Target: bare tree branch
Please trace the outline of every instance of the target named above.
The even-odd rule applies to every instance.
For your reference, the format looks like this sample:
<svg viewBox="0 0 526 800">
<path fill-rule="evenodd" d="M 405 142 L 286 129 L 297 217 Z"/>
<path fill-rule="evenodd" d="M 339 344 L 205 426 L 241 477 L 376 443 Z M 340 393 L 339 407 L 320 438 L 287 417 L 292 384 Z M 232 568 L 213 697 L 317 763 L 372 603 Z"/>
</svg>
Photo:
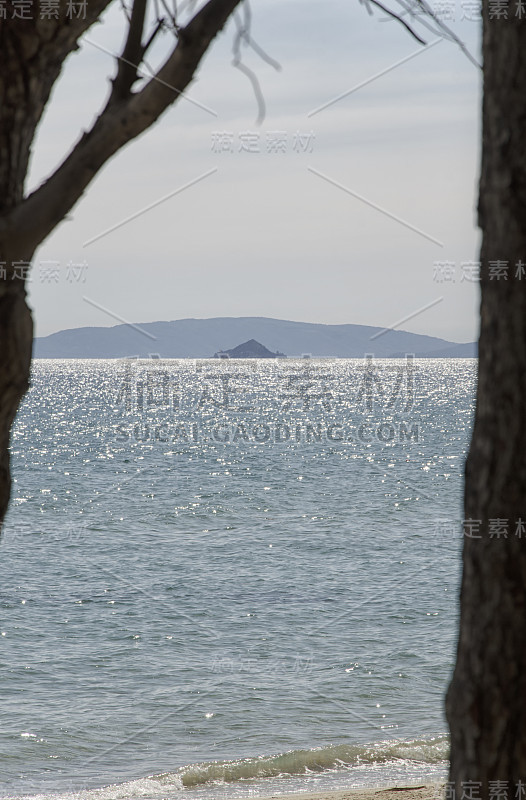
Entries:
<svg viewBox="0 0 526 800">
<path fill-rule="evenodd" d="M 69 0 L 60 0 L 56 18 L 6 19 L 0 14 L 0 74 L 8 77 L 0 82 L 0 183 L 2 190 L 0 197 L 0 213 L 7 213 L 22 201 L 32 141 L 54 85 L 69 54 L 78 48 L 78 37 L 96 21 L 112 0 L 90 0 L 85 11 L 85 18 L 77 19 L 67 4 Z"/>
<path fill-rule="evenodd" d="M 403 17 L 407 15 L 435 35 L 455 43 L 467 58 L 478 68 L 482 68 L 480 64 L 470 52 L 464 43 L 436 14 L 426 0 L 395 0 L 402 9 L 399 13 L 386 6 L 379 0 L 358 0 L 367 7 L 368 14 L 372 13 L 369 3 L 372 3 L 403 25 L 414 38 L 422 44 L 427 44 L 414 29 Z M 420 8 L 422 13 L 416 21 L 415 6 Z M 435 24 L 430 24 L 430 20 Z"/>
<path fill-rule="evenodd" d="M 64 161 L 47 181 L 36 190 L 5 218 L 3 228 L 9 231 L 12 241 L 24 241 L 27 245 L 38 246 L 76 203 L 99 170 L 119 149 L 150 127 L 166 109 L 178 99 L 191 81 L 200 62 L 208 47 L 241 0 L 210 0 L 197 13 L 187 26 L 180 31 L 179 42 L 157 73 L 139 92 L 130 95 L 117 104 L 109 101 L 89 132 L 85 133 Z"/>
<path fill-rule="evenodd" d="M 281 70 L 281 65 L 267 54 L 251 37 L 251 13 L 249 0 L 245 0 L 243 4 L 244 18 L 242 22 L 236 9 L 234 13 L 234 19 L 238 29 L 233 44 L 233 66 L 245 74 L 251 82 L 258 107 L 258 115 L 256 119 L 256 124 L 260 124 L 264 119 L 266 112 L 266 107 L 259 81 L 254 71 L 249 68 L 242 60 L 241 51 L 242 44 L 249 46 L 265 61 L 278 71 Z"/>
<path fill-rule="evenodd" d="M 425 0 L 417 0 L 422 7 L 426 14 L 434 20 L 440 33 L 447 38 L 454 42 L 473 65 L 482 70 L 482 65 L 478 62 L 470 52 L 462 40 L 446 25 L 444 21 L 439 19 L 434 11 Z"/>
<path fill-rule="evenodd" d="M 368 3 L 371 2 L 390 16 L 395 19 L 405 27 L 408 31 L 420 44 L 425 45 L 427 44 L 425 40 L 421 38 L 405 20 L 399 15 L 389 9 L 385 6 L 378 0 L 364 0 Z M 367 10 L 371 13 L 370 9 Z"/>
<path fill-rule="evenodd" d="M 150 47 L 159 33 L 165 25 L 165 22 L 162 18 L 158 20 L 156 25 L 150 36 L 142 47 L 141 56 L 141 60 L 143 60 Z"/>
<path fill-rule="evenodd" d="M 55 33 L 51 38 L 47 32 L 42 38 L 50 43 L 55 49 L 54 54 L 55 58 L 61 53 L 67 54 L 77 48 L 76 44 L 83 34 L 99 21 L 102 14 L 114 0 L 90 0 L 86 4 L 85 17 L 74 17 L 68 10 L 68 0 L 60 0 L 59 15 L 57 19 L 49 20 L 35 20 L 37 29 L 43 34 L 45 23 L 55 26 Z"/>
<path fill-rule="evenodd" d="M 122 52 L 122 56 L 118 63 L 117 74 L 113 82 L 113 86 L 110 100 L 115 103 L 127 96 L 138 77 L 137 70 L 143 55 L 142 46 L 142 38 L 147 5 L 147 0 L 134 0 L 128 30 L 126 42 Z"/>
<path fill-rule="evenodd" d="M 178 27 L 177 20 L 175 13 L 172 12 L 168 6 L 166 0 L 161 0 L 161 2 L 165 9 L 167 14 L 171 21 L 173 30 L 178 31 Z"/>
</svg>

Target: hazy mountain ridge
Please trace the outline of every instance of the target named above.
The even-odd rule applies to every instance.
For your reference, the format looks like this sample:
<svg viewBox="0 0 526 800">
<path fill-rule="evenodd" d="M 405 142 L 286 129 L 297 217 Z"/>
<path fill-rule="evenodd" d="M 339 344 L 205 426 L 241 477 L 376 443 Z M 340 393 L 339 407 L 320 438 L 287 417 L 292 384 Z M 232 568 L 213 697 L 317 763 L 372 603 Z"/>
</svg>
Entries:
<svg viewBox="0 0 526 800">
<path fill-rule="evenodd" d="M 207 358 L 222 350 L 229 350 L 250 339 L 255 339 L 273 352 L 282 351 L 291 357 L 308 353 L 315 357 L 362 357 L 369 353 L 381 357 L 399 357 L 411 352 L 421 357 L 476 357 L 476 343 L 459 344 L 435 337 L 410 333 L 402 330 L 390 330 L 384 333 L 385 328 L 350 324 L 335 325 L 299 322 L 262 317 L 222 317 L 208 319 L 186 319 L 129 325 L 121 324 L 111 327 L 84 327 L 60 331 L 45 337 L 36 338 L 34 344 L 34 358 L 99 358 L 146 357 L 153 353 L 166 358 Z"/>
</svg>

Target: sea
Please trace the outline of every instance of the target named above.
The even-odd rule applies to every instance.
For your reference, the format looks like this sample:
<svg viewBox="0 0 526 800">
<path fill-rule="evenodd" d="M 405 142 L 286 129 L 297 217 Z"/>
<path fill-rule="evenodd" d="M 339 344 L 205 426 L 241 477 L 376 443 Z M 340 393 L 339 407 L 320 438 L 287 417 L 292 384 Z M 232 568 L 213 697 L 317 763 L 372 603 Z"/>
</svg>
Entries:
<svg viewBox="0 0 526 800">
<path fill-rule="evenodd" d="M 455 658 L 462 533 L 462 477 L 473 419 L 476 366 L 474 359 L 417 359 L 410 355 L 394 359 L 192 359 L 38 360 L 33 363 L 31 385 L 15 423 L 12 438 L 13 497 L 0 544 L 0 658 L 1 666 L 0 797 L 54 800 L 221 800 L 347 788 L 440 784 L 447 775 L 448 739 L 443 703 Z"/>
</svg>

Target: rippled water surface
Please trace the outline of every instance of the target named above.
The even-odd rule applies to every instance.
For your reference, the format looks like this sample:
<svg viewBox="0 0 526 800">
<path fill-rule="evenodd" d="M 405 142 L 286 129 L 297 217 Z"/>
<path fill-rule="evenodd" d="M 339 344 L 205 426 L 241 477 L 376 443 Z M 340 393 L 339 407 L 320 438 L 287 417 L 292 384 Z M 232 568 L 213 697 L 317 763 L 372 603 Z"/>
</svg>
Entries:
<svg viewBox="0 0 526 800">
<path fill-rule="evenodd" d="M 473 414 L 474 360 L 397 360 L 159 361 L 36 361 L 30 390 L 17 421 L 13 438 L 14 497 L 0 548 L 2 703 L 0 750 L 1 796 L 44 795 L 95 798 L 225 797 L 440 778 L 447 755 L 442 699 L 454 658 L 459 563 L 462 473 Z"/>
</svg>

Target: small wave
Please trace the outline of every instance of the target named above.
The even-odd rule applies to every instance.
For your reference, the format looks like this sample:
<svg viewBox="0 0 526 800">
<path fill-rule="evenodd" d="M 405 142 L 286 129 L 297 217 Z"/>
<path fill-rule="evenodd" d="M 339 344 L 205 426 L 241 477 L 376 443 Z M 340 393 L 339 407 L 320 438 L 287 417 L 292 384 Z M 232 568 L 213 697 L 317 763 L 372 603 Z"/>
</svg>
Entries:
<svg viewBox="0 0 526 800">
<path fill-rule="evenodd" d="M 424 740 L 387 741 L 365 745 L 337 745 L 307 750 L 294 750 L 281 754 L 228 761 L 206 762 L 183 767 L 173 776 L 180 779 L 184 787 L 189 788 L 212 782 L 232 783 L 236 781 L 318 773 L 331 770 L 398 761 L 438 764 L 448 758 L 449 741 L 447 735 Z"/>
<path fill-rule="evenodd" d="M 416 764 L 439 765 L 448 758 L 449 740 L 446 735 L 420 740 L 392 740 L 362 745 L 336 745 L 306 750 L 295 750 L 275 755 L 266 755 L 233 760 L 196 763 L 181 767 L 176 771 L 153 775 L 95 789 L 54 794 L 24 796 L 21 800 L 134 800 L 176 797 L 185 790 L 197 789 L 205 785 L 222 784 L 265 779 L 310 776 L 323 773 L 334 773 L 363 767 L 392 764 Z"/>
</svg>

